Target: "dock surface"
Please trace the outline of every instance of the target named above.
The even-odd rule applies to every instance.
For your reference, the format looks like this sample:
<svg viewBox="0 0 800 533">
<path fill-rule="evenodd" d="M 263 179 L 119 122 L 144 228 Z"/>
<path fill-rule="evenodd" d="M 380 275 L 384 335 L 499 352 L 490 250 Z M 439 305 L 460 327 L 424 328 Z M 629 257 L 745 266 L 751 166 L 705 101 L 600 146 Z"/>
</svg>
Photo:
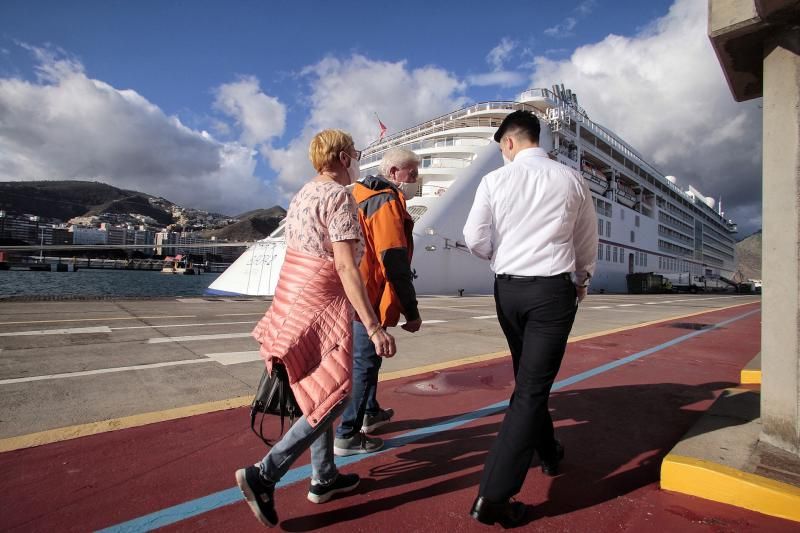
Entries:
<svg viewBox="0 0 800 533">
<path fill-rule="evenodd" d="M 65 302 L 7 302 L 0 304 L 0 424 L 1 507 L 3 529 L 22 531 L 75 530 L 148 531 L 159 527 L 177 531 L 260 530 L 233 483 L 233 471 L 260 459 L 267 449 L 249 430 L 248 403 L 263 368 L 248 333 L 270 302 L 258 299 L 184 299 Z M 518 500 L 530 505 L 528 530 L 791 531 L 796 523 L 657 489 L 661 459 L 723 390 L 739 383 L 740 371 L 760 349 L 760 301 L 756 296 L 704 295 L 590 295 L 582 304 L 550 404 L 557 432 L 567 451 L 561 476 L 547 479 L 534 464 Z M 336 459 L 342 470 L 358 472 L 364 480 L 356 492 L 318 506 L 305 500 L 309 473 L 307 454 L 293 466 L 276 496 L 282 529 L 290 531 L 478 531 L 487 529 L 468 517 L 483 463 L 513 386 L 513 375 L 491 297 L 420 298 L 424 329 L 413 335 L 397 329 L 398 355 L 384 362 L 378 398 L 397 412 L 395 420 L 384 428 L 387 445 L 383 453 Z M 276 420 L 266 433 L 279 434 Z"/>
</svg>

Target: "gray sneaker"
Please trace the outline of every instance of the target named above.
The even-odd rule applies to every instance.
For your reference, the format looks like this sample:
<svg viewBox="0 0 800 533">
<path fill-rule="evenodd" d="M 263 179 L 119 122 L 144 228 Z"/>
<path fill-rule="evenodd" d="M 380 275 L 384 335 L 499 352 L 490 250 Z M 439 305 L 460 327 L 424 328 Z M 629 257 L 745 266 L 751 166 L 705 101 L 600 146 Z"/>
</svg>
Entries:
<svg viewBox="0 0 800 533">
<path fill-rule="evenodd" d="M 358 487 L 361 478 L 356 474 L 342 474 L 340 473 L 333 482 L 326 485 L 312 483 L 306 498 L 313 503 L 321 504 L 330 500 L 334 495 L 349 492 Z"/>
<path fill-rule="evenodd" d="M 390 422 L 394 414 L 393 408 L 389 408 L 385 409 L 382 409 L 375 415 L 365 414 L 362 425 L 362 431 L 366 433 L 372 433 L 377 429 Z"/>
<path fill-rule="evenodd" d="M 335 438 L 334 445 L 334 454 L 341 457 L 359 454 L 363 454 L 375 452 L 383 448 L 383 440 L 379 438 L 369 437 L 363 433 L 359 433 L 349 438 Z"/>
</svg>

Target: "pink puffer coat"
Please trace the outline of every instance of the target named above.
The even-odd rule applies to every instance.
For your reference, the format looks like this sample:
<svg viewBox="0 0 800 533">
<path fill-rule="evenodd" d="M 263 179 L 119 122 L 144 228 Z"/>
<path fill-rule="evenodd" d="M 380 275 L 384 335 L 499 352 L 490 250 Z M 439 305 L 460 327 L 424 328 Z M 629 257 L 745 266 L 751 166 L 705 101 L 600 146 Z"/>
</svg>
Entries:
<svg viewBox="0 0 800 533">
<path fill-rule="evenodd" d="M 260 353 L 271 372 L 273 358 L 278 358 L 286 367 L 292 390 L 302 411 L 310 425 L 315 427 L 336 405 L 346 399 L 352 390 L 352 330 L 353 308 L 347 299 L 333 261 L 288 249 L 275 292 L 272 304 L 251 334 L 261 344 Z"/>
</svg>

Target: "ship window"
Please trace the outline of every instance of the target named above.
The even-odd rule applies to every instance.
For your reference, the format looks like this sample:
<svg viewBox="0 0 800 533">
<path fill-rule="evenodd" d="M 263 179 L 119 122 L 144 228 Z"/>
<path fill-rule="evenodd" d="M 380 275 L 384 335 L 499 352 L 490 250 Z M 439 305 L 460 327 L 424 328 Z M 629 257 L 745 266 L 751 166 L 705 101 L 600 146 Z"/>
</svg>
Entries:
<svg viewBox="0 0 800 533">
<path fill-rule="evenodd" d="M 445 146 L 453 146 L 454 144 L 454 138 L 452 137 L 447 137 L 445 142 Z"/>
<path fill-rule="evenodd" d="M 618 249 L 615 245 L 615 247 L 613 247 L 613 262 L 618 262 Z"/>
<path fill-rule="evenodd" d="M 640 219 L 639 215 L 635 215 L 635 226 L 638 227 L 640 226 Z"/>
<path fill-rule="evenodd" d="M 602 260 L 603 258 L 603 244 L 599 244 L 598 247 L 598 260 Z"/>
<path fill-rule="evenodd" d="M 624 212 L 625 212 L 624 209 L 620 209 L 621 220 L 624 220 L 625 219 Z"/>
<path fill-rule="evenodd" d="M 431 166 L 432 164 L 432 160 L 431 156 L 426 156 L 422 158 L 421 165 L 422 168 L 427 168 Z"/>
<path fill-rule="evenodd" d="M 603 234 L 603 221 L 602 219 L 598 219 L 598 234 L 601 235 Z"/>
<path fill-rule="evenodd" d="M 610 221 L 606 221 L 606 236 L 609 237 L 611 236 L 611 223 Z"/>
<path fill-rule="evenodd" d="M 611 249 L 610 245 L 606 245 L 606 250 L 605 257 L 606 261 L 610 261 L 611 259 Z"/>
<path fill-rule="evenodd" d="M 633 230 L 631 230 L 630 233 L 630 242 L 633 243 L 635 242 L 635 234 Z"/>
</svg>

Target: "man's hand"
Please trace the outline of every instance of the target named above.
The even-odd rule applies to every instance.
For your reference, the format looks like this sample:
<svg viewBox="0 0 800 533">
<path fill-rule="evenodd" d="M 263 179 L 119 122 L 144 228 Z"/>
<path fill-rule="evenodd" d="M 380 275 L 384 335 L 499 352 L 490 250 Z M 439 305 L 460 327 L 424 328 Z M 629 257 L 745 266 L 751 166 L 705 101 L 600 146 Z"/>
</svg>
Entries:
<svg viewBox="0 0 800 533">
<path fill-rule="evenodd" d="M 582 300 L 586 297 L 588 288 L 586 287 L 576 287 L 578 303 L 582 302 Z"/>
<path fill-rule="evenodd" d="M 401 328 L 405 330 L 413 333 L 419 330 L 422 324 L 421 318 L 407 322 L 401 326 Z"/>
</svg>

